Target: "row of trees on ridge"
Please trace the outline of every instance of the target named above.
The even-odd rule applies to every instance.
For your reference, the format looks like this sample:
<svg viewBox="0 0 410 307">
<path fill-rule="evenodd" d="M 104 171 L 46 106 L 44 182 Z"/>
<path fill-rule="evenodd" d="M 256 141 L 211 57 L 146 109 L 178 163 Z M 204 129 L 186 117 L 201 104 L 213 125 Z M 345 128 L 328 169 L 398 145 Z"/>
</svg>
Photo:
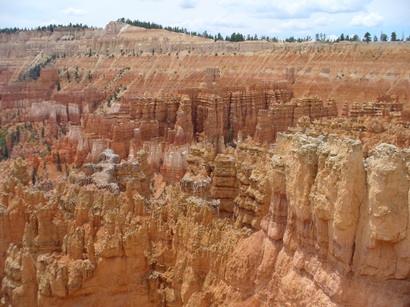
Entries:
<svg viewBox="0 0 410 307">
<path fill-rule="evenodd" d="M 245 35 L 244 34 L 235 32 L 230 35 L 224 36 L 220 33 L 213 35 L 206 31 L 202 32 L 190 31 L 183 27 L 173 26 L 163 26 L 154 22 L 150 22 L 121 18 L 116 21 L 148 29 L 161 29 L 173 32 L 212 39 L 216 41 L 229 41 L 233 42 L 252 41 L 268 41 L 277 42 L 281 41 L 288 42 L 307 42 L 313 40 L 311 36 L 299 37 L 291 36 L 283 39 L 273 36 L 268 36 L 264 35 L 260 36 L 256 34 L 252 35 L 249 34 Z M 334 37 L 330 37 L 323 33 L 317 33 L 315 36 L 315 41 L 324 42 L 333 42 L 350 41 L 357 42 L 361 41 L 369 43 L 370 42 L 385 42 L 389 41 L 393 42 L 398 41 L 410 41 L 410 36 L 398 38 L 397 32 L 392 32 L 389 37 L 386 33 L 380 33 L 380 35 L 373 35 L 368 32 L 367 31 L 361 39 L 357 34 L 350 35 L 342 33 L 340 36 L 335 39 Z M 94 28 L 81 23 L 69 23 L 68 25 L 56 24 L 52 24 L 45 26 L 41 26 L 34 28 L 19 28 L 15 27 L 11 28 L 0 28 L 0 33 L 13 33 L 25 31 L 45 31 L 52 32 L 56 30 L 80 30 Z"/>
</svg>

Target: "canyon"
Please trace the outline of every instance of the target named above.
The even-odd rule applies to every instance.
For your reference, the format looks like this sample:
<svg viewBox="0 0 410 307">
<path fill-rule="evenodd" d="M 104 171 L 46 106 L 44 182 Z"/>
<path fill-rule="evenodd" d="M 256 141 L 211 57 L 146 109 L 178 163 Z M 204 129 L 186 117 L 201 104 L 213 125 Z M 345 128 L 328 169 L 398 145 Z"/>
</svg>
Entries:
<svg viewBox="0 0 410 307">
<path fill-rule="evenodd" d="M 259 41 L 234 42 L 218 41 L 161 30 L 149 30 L 112 21 L 103 29 L 81 29 L 45 31 L 25 31 L 0 35 L 0 299 L 0 306 L 410 306 L 410 301 L 410 101 L 410 44 L 406 42 L 376 43 L 278 43 Z"/>
</svg>

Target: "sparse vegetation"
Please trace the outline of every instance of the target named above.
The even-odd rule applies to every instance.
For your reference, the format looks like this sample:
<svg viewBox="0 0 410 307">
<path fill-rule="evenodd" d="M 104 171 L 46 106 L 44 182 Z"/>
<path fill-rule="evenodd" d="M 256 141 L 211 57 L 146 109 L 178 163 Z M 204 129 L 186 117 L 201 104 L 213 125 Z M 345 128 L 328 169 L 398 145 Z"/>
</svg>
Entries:
<svg viewBox="0 0 410 307">
<path fill-rule="evenodd" d="M 210 34 L 206 31 L 202 32 L 202 33 L 194 31 L 188 31 L 186 28 L 180 27 L 163 26 L 159 24 L 152 22 L 147 22 L 138 20 L 134 20 L 123 18 L 121 18 L 116 21 L 136 26 L 141 27 L 148 29 L 160 29 L 169 31 L 179 33 L 211 39 L 215 41 L 226 41 L 239 42 L 247 40 L 259 40 L 274 41 L 278 41 L 278 38 L 274 37 L 263 36 L 262 35 L 260 39 L 256 34 L 254 36 L 248 35 L 247 36 L 243 34 L 235 32 L 229 35 L 224 38 L 221 33 L 214 35 Z"/>
<path fill-rule="evenodd" d="M 371 39 L 371 34 L 368 32 L 366 32 L 364 36 L 363 41 L 365 41 L 367 43 L 371 42 L 372 38 Z"/>
<path fill-rule="evenodd" d="M 31 31 L 52 32 L 56 30 L 77 30 L 92 29 L 95 27 L 91 27 L 87 25 L 80 23 L 72 24 L 74 23 L 69 23 L 68 25 L 58 24 L 51 24 L 44 26 L 40 26 L 33 28 L 22 28 L 12 27 L 0 28 L 0 33 L 4 33 L 8 34 L 20 32 Z"/>
<path fill-rule="evenodd" d="M 47 56 L 43 57 L 40 61 L 31 67 L 18 78 L 21 80 L 35 80 L 39 78 L 40 77 L 41 69 L 48 65 L 51 62 L 56 58 L 56 55 L 50 55 L 52 56 Z"/>
<path fill-rule="evenodd" d="M 388 40 L 388 38 L 386 34 L 385 33 L 381 33 L 380 37 L 380 41 L 384 42 Z"/>
<path fill-rule="evenodd" d="M 6 159 L 9 157 L 9 153 L 8 151 L 6 139 L 7 135 L 7 131 L 3 129 L 1 129 L 0 132 L 0 160 L 5 159 Z"/>
<path fill-rule="evenodd" d="M 255 41 L 287 42 L 292 43 L 298 43 L 312 41 L 311 36 L 301 37 L 290 36 L 282 39 L 276 37 L 263 35 L 259 37 L 257 34 L 251 35 L 250 34 L 244 35 L 245 34 L 235 32 L 230 35 L 223 37 L 221 33 L 211 34 L 206 31 L 200 32 L 194 31 L 190 31 L 183 27 L 173 26 L 164 26 L 154 22 L 127 19 L 123 17 L 116 20 L 119 22 L 148 29 L 160 29 L 169 31 L 179 33 L 211 39 L 215 41 L 228 41 L 232 42 Z M 33 28 L 20 28 L 14 27 L 0 28 L 0 33 L 6 33 L 6 34 L 29 31 L 53 32 L 57 30 L 77 30 L 94 29 L 96 28 L 80 23 L 70 23 L 66 25 L 60 24 L 52 24 L 44 26 L 40 26 Z M 356 34 L 346 35 L 342 33 L 337 39 L 330 38 L 323 33 L 317 33 L 315 36 L 315 41 L 330 43 L 332 42 L 349 41 L 355 41 L 359 42 L 361 38 Z M 382 32 L 379 37 L 373 36 L 367 31 L 362 41 L 368 43 L 372 41 L 376 43 L 378 41 L 383 42 L 389 41 L 389 37 Z M 410 36 L 407 37 L 403 36 L 400 40 L 397 36 L 397 32 L 392 32 L 390 36 L 390 41 L 410 41 Z M 87 53 L 88 56 L 93 56 L 91 49 Z"/>
<path fill-rule="evenodd" d="M 398 39 L 397 40 L 397 36 L 396 32 L 392 32 L 391 35 L 390 41 L 397 41 Z"/>
</svg>

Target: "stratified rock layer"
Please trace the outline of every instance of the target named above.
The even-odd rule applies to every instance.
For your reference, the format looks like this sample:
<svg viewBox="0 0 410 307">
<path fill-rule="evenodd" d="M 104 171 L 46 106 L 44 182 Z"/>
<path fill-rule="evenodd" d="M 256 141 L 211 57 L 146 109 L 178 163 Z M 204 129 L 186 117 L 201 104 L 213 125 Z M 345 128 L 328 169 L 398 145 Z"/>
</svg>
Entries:
<svg viewBox="0 0 410 307">
<path fill-rule="evenodd" d="M 143 152 L 135 165 L 118 164 L 117 156 L 109 152 L 104 153 L 99 164 L 84 166 L 83 172 L 93 172 L 92 181 L 83 181 L 81 173 L 71 174 L 71 181 L 58 183 L 47 193 L 28 184 L 28 174 L 23 162 L 18 162 L 9 169 L 11 176 L 3 181 L 1 218 L 2 232 L 1 245 L 3 274 L 2 304 L 43 306 L 83 304 L 147 306 L 157 306 L 164 303 L 176 306 L 241 305 L 281 306 L 286 305 L 367 306 L 405 306 L 410 303 L 409 220 L 409 186 L 407 164 L 410 158 L 408 150 L 385 144 L 379 145 L 364 158 L 361 141 L 334 135 L 318 136 L 296 133 L 279 135 L 274 149 L 268 150 L 247 141 L 223 154 L 215 155 L 211 146 L 195 147 L 189 158 L 188 172 L 179 186 L 162 186 L 156 178 L 154 185 L 144 185 L 144 174 L 149 175 Z M 220 214 L 228 209 L 219 200 L 231 201 L 234 218 Z M 107 181 L 118 188 L 107 188 Z"/>
<path fill-rule="evenodd" d="M 410 306 L 410 213 L 409 190 L 410 140 L 408 100 L 410 96 L 410 45 L 404 42 L 372 44 L 350 43 L 321 43 L 221 42 L 159 30 L 147 30 L 112 21 L 105 29 L 29 31 L 0 35 L 0 306 L 359 306 Z"/>
</svg>

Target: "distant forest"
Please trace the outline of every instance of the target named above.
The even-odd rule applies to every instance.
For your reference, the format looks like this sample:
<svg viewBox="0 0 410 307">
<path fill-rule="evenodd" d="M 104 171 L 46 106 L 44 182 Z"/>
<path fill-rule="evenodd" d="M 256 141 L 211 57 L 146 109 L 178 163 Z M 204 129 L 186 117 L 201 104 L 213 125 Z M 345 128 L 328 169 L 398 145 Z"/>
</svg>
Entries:
<svg viewBox="0 0 410 307">
<path fill-rule="evenodd" d="M 212 39 L 216 41 L 229 41 L 233 42 L 250 41 L 268 41 L 277 42 L 281 41 L 288 42 L 303 42 L 312 41 L 312 36 L 298 37 L 291 36 L 282 40 L 277 37 L 263 36 L 258 37 L 257 33 L 253 35 L 238 33 L 235 32 L 224 37 L 219 33 L 215 35 L 210 34 L 206 31 L 202 32 L 189 31 L 185 28 L 181 27 L 177 27 L 163 26 L 159 24 L 137 20 L 133 20 L 121 18 L 116 21 L 148 29 L 161 29 L 178 33 L 184 33 L 184 34 Z M 337 39 L 331 39 L 323 33 L 317 33 L 315 36 L 315 41 L 327 42 L 352 41 L 374 42 L 381 41 L 410 41 L 410 35 L 406 38 L 402 37 L 400 40 L 395 32 L 391 32 L 390 38 L 386 33 L 381 33 L 380 36 L 372 35 L 368 32 L 366 32 L 362 39 L 357 34 L 351 35 L 346 35 L 342 33 Z"/>
<path fill-rule="evenodd" d="M 70 23 L 66 25 L 58 24 L 51 24 L 44 26 L 40 26 L 33 28 L 19 28 L 15 27 L 5 28 L 0 28 L 0 33 L 14 33 L 28 31 L 36 31 L 49 32 L 53 32 L 56 30 L 75 30 L 88 29 L 92 29 L 94 28 L 87 25 L 79 23 L 75 24 Z"/>
<path fill-rule="evenodd" d="M 214 35 L 205 31 L 201 33 L 194 31 L 188 31 L 186 28 L 180 27 L 163 26 L 158 23 L 120 18 L 116 21 L 148 29 L 161 29 L 173 32 L 179 33 L 211 39 L 215 41 L 228 41 L 232 42 L 253 41 L 289 42 L 308 42 L 313 40 L 321 42 L 333 42 L 350 41 L 357 42 L 361 41 L 369 43 L 369 42 L 406 41 L 410 41 L 410 36 L 399 38 L 396 32 L 393 32 L 389 35 L 382 33 L 379 35 L 373 35 L 368 32 L 361 38 L 357 34 L 349 35 L 341 34 L 336 39 L 333 37 L 329 37 L 323 33 L 317 33 L 313 39 L 311 36 L 299 37 L 291 36 L 283 39 L 273 36 L 262 36 L 238 33 L 235 32 L 230 35 L 226 35 L 225 37 L 220 33 Z M 79 23 L 76 24 L 70 23 L 66 25 L 58 24 L 52 24 L 45 26 L 41 26 L 34 28 L 19 28 L 15 27 L 7 28 L 0 28 L 0 33 L 7 33 L 5 34 L 29 31 L 33 31 L 52 32 L 56 30 L 75 30 L 94 29 L 94 27 Z"/>
</svg>

